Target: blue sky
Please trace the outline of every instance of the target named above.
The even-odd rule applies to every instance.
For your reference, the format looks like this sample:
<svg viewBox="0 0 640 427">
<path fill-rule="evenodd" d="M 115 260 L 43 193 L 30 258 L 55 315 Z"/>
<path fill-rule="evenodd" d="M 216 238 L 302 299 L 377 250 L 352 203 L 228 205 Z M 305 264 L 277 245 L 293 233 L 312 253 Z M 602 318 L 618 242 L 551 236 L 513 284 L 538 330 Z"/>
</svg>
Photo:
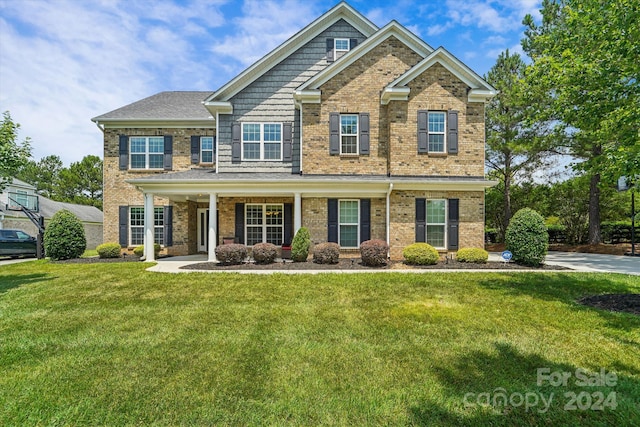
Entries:
<svg viewBox="0 0 640 427">
<path fill-rule="evenodd" d="M 33 157 L 37 160 L 49 154 L 59 155 L 66 165 L 90 154 L 102 156 L 102 134 L 89 119 L 158 92 L 168 90 L 215 90 L 255 61 L 335 5 L 337 1 L 306 0 L 240 1 L 210 0 L 0 0 L 0 111 L 10 110 L 13 120 L 21 124 L 20 138 L 32 137 Z M 528 12 L 539 18 L 540 0 L 408 0 L 386 1 L 352 0 L 348 3 L 380 27 L 395 19 L 434 47 L 443 46 L 481 75 L 488 71 L 501 51 L 508 49 L 519 52 L 523 29 L 522 19 Z"/>
</svg>

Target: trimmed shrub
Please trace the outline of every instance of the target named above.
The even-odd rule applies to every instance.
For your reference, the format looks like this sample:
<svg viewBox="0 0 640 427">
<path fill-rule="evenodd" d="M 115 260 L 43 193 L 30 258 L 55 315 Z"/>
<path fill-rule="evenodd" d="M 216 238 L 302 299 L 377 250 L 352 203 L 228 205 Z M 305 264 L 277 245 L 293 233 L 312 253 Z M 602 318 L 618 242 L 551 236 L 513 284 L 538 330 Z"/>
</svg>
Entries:
<svg viewBox="0 0 640 427">
<path fill-rule="evenodd" d="M 100 258 L 119 258 L 121 254 L 121 248 L 119 244 L 114 242 L 107 242 L 109 243 L 104 243 L 97 246 L 96 249 Z"/>
<path fill-rule="evenodd" d="M 319 244 L 314 247 L 313 256 L 313 262 L 320 264 L 334 264 L 338 263 L 339 257 L 340 246 L 336 243 L 329 242 Z"/>
<path fill-rule="evenodd" d="M 245 245 L 233 243 L 234 244 L 226 244 L 215 247 L 215 253 L 218 260 L 221 264 L 234 265 L 241 264 L 247 257 L 248 253 L 248 249 Z"/>
<path fill-rule="evenodd" d="M 438 251 L 432 246 L 426 243 L 414 243 L 404 248 L 403 255 L 406 264 L 413 265 L 432 265 L 436 264 L 440 258 Z"/>
<path fill-rule="evenodd" d="M 135 256 L 142 257 L 144 254 L 144 245 L 141 245 L 134 248 L 133 252 Z M 154 243 L 154 253 L 156 258 L 158 256 L 161 249 L 161 247 L 158 243 Z"/>
<path fill-rule="evenodd" d="M 55 260 L 61 260 L 77 258 L 86 250 L 86 239 L 83 226 L 79 219 L 70 211 L 63 209 L 54 214 L 45 231 L 44 238 L 44 246 L 46 255 Z"/>
<path fill-rule="evenodd" d="M 292 244 L 291 253 L 291 259 L 295 262 L 304 262 L 308 259 L 310 245 L 311 243 L 309 231 L 306 227 L 301 227 L 297 232 L 294 237 Z"/>
<path fill-rule="evenodd" d="M 548 234 L 544 219 L 539 213 L 529 208 L 525 208 L 516 212 L 512 218 L 506 231 L 505 240 L 507 250 L 511 251 L 513 255 L 512 260 L 517 263 L 532 266 L 537 266 L 541 264 L 546 255 L 548 247 Z"/>
<path fill-rule="evenodd" d="M 278 254 L 278 249 L 276 245 L 269 243 L 259 243 L 252 246 L 252 255 L 257 264 L 269 264 L 274 262 Z"/>
<path fill-rule="evenodd" d="M 360 246 L 360 250 L 362 265 L 374 267 L 383 266 L 387 264 L 387 258 L 389 247 L 386 242 L 382 240 L 375 239 L 363 242 Z"/>
<path fill-rule="evenodd" d="M 461 262 L 474 263 L 486 263 L 488 260 L 488 252 L 481 248 L 462 248 L 457 251 L 456 255 L 456 259 Z"/>
</svg>

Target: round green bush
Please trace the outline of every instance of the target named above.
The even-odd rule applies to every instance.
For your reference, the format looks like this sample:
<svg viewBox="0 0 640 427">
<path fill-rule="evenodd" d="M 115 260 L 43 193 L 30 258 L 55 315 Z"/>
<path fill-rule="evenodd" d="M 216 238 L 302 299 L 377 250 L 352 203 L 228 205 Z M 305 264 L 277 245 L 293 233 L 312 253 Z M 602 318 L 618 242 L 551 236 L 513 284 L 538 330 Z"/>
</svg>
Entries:
<svg viewBox="0 0 640 427">
<path fill-rule="evenodd" d="M 259 243 L 252 246 L 252 255 L 257 264 L 270 264 L 274 262 L 278 255 L 278 249 L 276 245 L 269 243 Z"/>
<path fill-rule="evenodd" d="M 141 257 L 144 255 L 144 245 L 140 245 L 140 246 L 135 247 L 133 251 L 134 255 Z M 157 258 L 161 249 L 161 247 L 158 243 L 154 243 L 154 254 Z"/>
<path fill-rule="evenodd" d="M 311 243 L 310 235 L 308 229 L 305 227 L 301 227 L 296 233 L 293 240 L 292 244 L 291 253 L 291 259 L 295 262 L 305 262 L 307 259 L 309 254 L 309 250 Z"/>
<path fill-rule="evenodd" d="M 104 243 L 96 247 L 96 251 L 98 252 L 99 258 L 119 258 L 121 253 L 121 248 L 119 244 L 114 242 L 107 242 L 109 243 Z"/>
<path fill-rule="evenodd" d="M 329 242 L 319 244 L 314 247 L 313 256 L 313 262 L 320 264 L 337 264 L 339 260 L 340 247 L 337 243 Z"/>
<path fill-rule="evenodd" d="M 44 239 L 45 254 L 54 260 L 61 260 L 77 258 L 86 250 L 86 239 L 83 226 L 79 219 L 70 211 L 63 209 L 54 214 L 45 230 Z"/>
<path fill-rule="evenodd" d="M 529 208 L 524 208 L 515 213 L 511 219 L 506 231 L 505 237 L 506 249 L 512 253 L 514 262 L 530 266 L 537 266 L 542 263 L 546 255 L 548 248 L 548 234 L 544 219 L 539 213 Z"/>
<path fill-rule="evenodd" d="M 361 243 L 360 250 L 362 264 L 366 266 L 377 267 L 386 265 L 389 247 L 385 241 L 377 239 L 369 240 Z"/>
<path fill-rule="evenodd" d="M 413 265 L 432 265 L 436 264 L 440 258 L 438 251 L 432 246 L 426 243 L 414 243 L 404 248 L 403 255 L 406 264 Z"/>
<path fill-rule="evenodd" d="M 456 255 L 456 259 L 461 262 L 474 263 L 486 263 L 488 260 L 488 252 L 481 248 L 462 248 L 457 251 Z"/>
</svg>

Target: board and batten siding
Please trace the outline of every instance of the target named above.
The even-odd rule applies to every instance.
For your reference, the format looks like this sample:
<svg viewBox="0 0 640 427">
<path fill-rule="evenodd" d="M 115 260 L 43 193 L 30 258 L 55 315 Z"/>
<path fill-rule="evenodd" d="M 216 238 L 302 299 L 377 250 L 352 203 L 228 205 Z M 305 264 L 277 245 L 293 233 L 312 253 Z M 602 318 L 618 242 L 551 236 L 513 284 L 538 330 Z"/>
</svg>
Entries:
<svg viewBox="0 0 640 427">
<path fill-rule="evenodd" d="M 234 112 L 230 115 L 220 115 L 218 126 L 218 167 L 220 172 L 270 172 L 299 173 L 300 133 L 299 112 L 295 109 L 293 91 L 330 64 L 327 60 L 326 38 L 340 38 L 357 39 L 360 44 L 366 37 L 345 21 L 341 19 L 274 67 L 230 99 Z M 239 163 L 232 163 L 232 139 L 231 130 L 233 122 L 288 122 L 293 124 L 293 161 L 285 162 L 279 161 L 243 161 Z"/>
</svg>

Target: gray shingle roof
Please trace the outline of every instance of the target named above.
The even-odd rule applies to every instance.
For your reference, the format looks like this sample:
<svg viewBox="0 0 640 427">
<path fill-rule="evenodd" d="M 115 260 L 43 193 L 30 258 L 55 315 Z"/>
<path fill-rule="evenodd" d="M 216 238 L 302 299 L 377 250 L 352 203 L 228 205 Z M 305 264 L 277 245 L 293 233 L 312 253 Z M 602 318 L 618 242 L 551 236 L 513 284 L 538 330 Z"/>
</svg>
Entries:
<svg viewBox="0 0 640 427">
<path fill-rule="evenodd" d="M 172 119 L 177 120 L 200 119 L 208 119 L 212 116 L 201 103 L 204 99 L 212 95 L 212 91 L 164 91 L 104 114 L 93 118 L 94 121 L 121 119 L 163 120 Z"/>
<path fill-rule="evenodd" d="M 103 212 L 93 206 L 81 205 L 70 203 L 54 201 L 41 195 L 39 197 L 39 209 L 38 213 L 48 220 L 52 218 L 55 213 L 63 209 L 67 209 L 79 218 L 80 221 L 94 223 L 103 223 Z M 0 204 L 0 211 L 7 217 L 25 217 L 25 215 L 22 211 L 16 210 L 7 210 L 5 204 Z"/>
</svg>

